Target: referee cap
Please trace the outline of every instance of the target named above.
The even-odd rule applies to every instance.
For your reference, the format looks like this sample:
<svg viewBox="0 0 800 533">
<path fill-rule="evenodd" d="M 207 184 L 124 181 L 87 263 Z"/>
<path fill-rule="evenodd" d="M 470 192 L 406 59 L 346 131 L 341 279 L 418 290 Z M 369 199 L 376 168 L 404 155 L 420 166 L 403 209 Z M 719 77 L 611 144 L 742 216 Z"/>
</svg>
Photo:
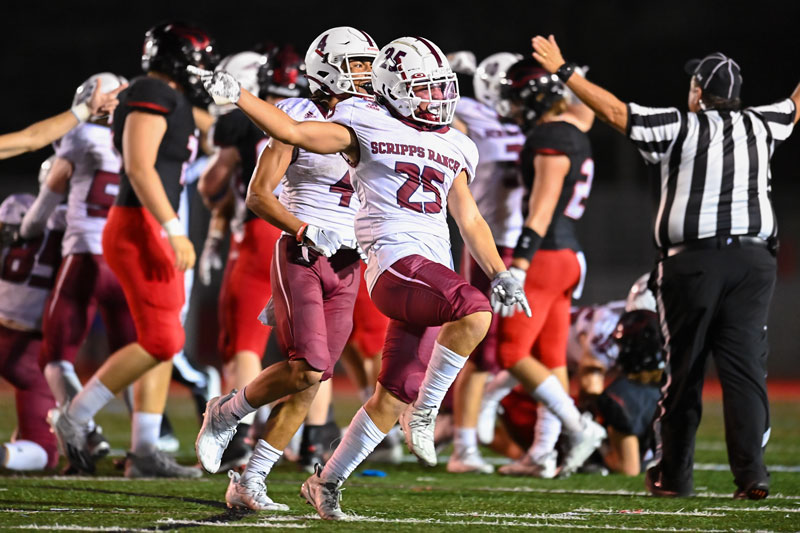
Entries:
<svg viewBox="0 0 800 533">
<path fill-rule="evenodd" d="M 742 78 L 739 65 L 734 61 L 720 52 L 716 52 L 701 59 L 693 59 L 687 62 L 685 66 L 686 73 L 694 76 L 698 85 L 707 93 L 726 99 L 734 99 L 740 96 Z"/>
</svg>

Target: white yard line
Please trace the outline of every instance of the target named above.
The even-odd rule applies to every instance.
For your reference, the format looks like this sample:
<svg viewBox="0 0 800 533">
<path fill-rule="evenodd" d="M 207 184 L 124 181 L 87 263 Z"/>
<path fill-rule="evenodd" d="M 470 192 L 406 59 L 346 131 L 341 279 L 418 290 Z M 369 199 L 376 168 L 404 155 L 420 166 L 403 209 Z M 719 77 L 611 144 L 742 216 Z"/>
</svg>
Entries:
<svg viewBox="0 0 800 533">
<path fill-rule="evenodd" d="M 518 487 L 477 487 L 469 489 L 490 492 L 516 492 L 550 494 L 567 494 L 598 495 L 621 496 L 650 496 L 649 492 L 641 491 L 613 490 L 595 489 L 570 489 L 538 488 L 522 486 Z M 732 498 L 732 492 L 728 493 L 716 493 L 704 491 L 700 491 L 695 494 L 694 498 Z M 800 500 L 800 496 L 796 495 L 770 494 L 769 499 Z"/>
<path fill-rule="evenodd" d="M 152 533 L 152 529 L 139 529 L 127 527 L 114 526 L 102 527 L 67 525 L 39 525 L 34 525 L 7 526 L 3 526 L 4 528 L 11 529 L 31 530 L 54 531 L 80 531 L 103 532 L 141 532 Z"/>
</svg>

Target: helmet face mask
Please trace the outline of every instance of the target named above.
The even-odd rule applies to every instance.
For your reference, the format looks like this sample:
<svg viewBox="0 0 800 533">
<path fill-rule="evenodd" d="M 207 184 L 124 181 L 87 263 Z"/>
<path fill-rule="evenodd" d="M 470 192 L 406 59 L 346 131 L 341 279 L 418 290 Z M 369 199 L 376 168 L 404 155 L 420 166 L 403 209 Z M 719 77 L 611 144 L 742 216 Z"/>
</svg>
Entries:
<svg viewBox="0 0 800 533">
<path fill-rule="evenodd" d="M 194 26 L 177 22 L 161 23 L 147 31 L 145 38 L 141 63 L 144 72 L 154 71 L 168 76 L 180 86 L 192 104 L 199 107 L 207 107 L 211 102 L 211 98 L 205 90 L 199 77 L 189 73 L 185 68 L 190 65 L 213 71 L 219 60 L 212 40 L 205 32 Z"/>
<path fill-rule="evenodd" d="M 529 129 L 558 102 L 564 98 L 565 88 L 557 76 L 544 70 L 532 59 L 523 59 L 510 67 L 500 85 L 500 99 L 505 102 L 501 107 L 503 116 L 513 119 L 522 126 Z"/>
<path fill-rule="evenodd" d="M 431 42 L 421 38 L 407 37 L 395 40 L 381 50 L 376 61 L 372 74 L 374 91 L 383 98 L 392 109 L 402 116 L 426 126 L 442 126 L 450 124 L 454 117 L 459 95 L 457 76 L 451 69 L 444 54 Z"/>
<path fill-rule="evenodd" d="M 473 80 L 473 86 L 476 99 L 495 110 L 500 116 L 507 117 L 510 110 L 507 102 L 501 98 L 501 86 L 508 70 L 512 65 L 523 59 L 522 55 L 506 52 L 500 52 L 491 55 L 484 59 L 477 67 Z"/>
<path fill-rule="evenodd" d="M 310 45 L 305 58 L 308 80 L 312 94 L 319 91 L 329 95 L 343 95 L 347 94 L 368 97 L 372 97 L 369 93 L 358 90 L 371 80 L 371 73 L 367 69 L 357 72 L 352 71 L 351 62 L 373 63 L 378 54 L 379 50 L 374 41 L 367 33 L 355 28 L 345 26 L 330 29 L 322 33 Z"/>
</svg>

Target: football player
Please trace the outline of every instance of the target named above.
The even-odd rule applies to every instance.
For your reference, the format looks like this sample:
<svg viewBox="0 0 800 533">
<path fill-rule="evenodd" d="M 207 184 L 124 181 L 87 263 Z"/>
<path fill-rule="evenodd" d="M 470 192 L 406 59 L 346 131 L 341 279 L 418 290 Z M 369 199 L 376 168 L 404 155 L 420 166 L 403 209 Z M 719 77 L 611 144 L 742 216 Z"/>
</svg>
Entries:
<svg viewBox="0 0 800 533">
<path fill-rule="evenodd" d="M 110 115 L 118 103 L 117 96 L 126 86 L 120 86 L 110 92 L 101 89 L 101 83 L 97 83 L 87 100 L 83 101 L 64 112 L 44 120 L 35 123 L 22 130 L 6 134 L 0 135 L 0 159 L 5 159 L 24 153 L 37 150 L 64 136 L 70 130 L 93 117 Z"/>
<path fill-rule="evenodd" d="M 0 465 L 11 470 L 39 470 L 56 467 L 58 460 L 57 442 L 48 427 L 47 414 L 55 405 L 55 400 L 37 364 L 42 342 L 41 331 L 41 318 L 46 299 L 53 285 L 61 258 L 61 244 L 66 224 L 64 207 L 56 208 L 38 233 L 25 240 L 19 236 L 19 229 L 24 214 L 31 206 L 35 198 L 28 194 L 13 194 L 0 203 L 0 375 L 14 386 L 18 427 L 15 440 L 0 446 Z"/>
<path fill-rule="evenodd" d="M 261 155 L 249 187 L 247 203 L 263 224 L 269 223 L 283 230 L 283 236 L 275 243 L 270 275 L 279 348 L 289 358 L 266 369 L 247 385 L 248 397 L 234 393 L 208 404 L 206 420 L 197 441 L 198 459 L 212 472 L 219 468 L 218 430 L 237 431 L 223 412 L 233 406 L 249 411 L 286 396 L 292 395 L 272 410 L 265 431 L 241 477 L 233 471 L 226 497 L 229 506 L 265 510 L 287 510 L 288 506 L 272 502 L 266 494 L 265 478 L 303 421 L 323 382 L 329 383 L 335 364 L 350 333 L 360 271 L 360 260 L 353 228 L 353 219 L 359 205 L 350 182 L 351 168 L 339 154 L 321 155 L 291 146 L 272 138 Z M 379 50 L 366 32 L 349 27 L 337 27 L 324 32 L 313 41 L 306 55 L 312 97 L 285 99 L 276 107 L 297 121 L 328 121 L 343 102 L 354 97 L 366 97 L 372 63 Z M 281 178 L 283 186 L 278 200 L 274 191 Z M 323 420 L 309 420 L 306 426 L 322 426 Z"/>
<path fill-rule="evenodd" d="M 593 162 L 587 134 L 593 120 L 593 113 L 584 105 L 580 113 L 568 108 L 562 83 L 541 68 L 530 58 L 516 63 L 509 68 L 501 90 L 508 105 L 508 112 L 528 134 L 520 159 L 521 170 L 528 197 L 524 205 L 525 221 L 513 252 L 510 271 L 525 287 L 526 293 L 533 303 L 533 318 L 515 314 L 500 320 L 499 331 L 498 360 L 540 404 L 533 445 L 521 459 L 501 468 L 500 474 L 534 476 L 550 478 L 555 476 L 557 455 L 555 446 L 563 427 L 572 442 L 559 472 L 563 477 L 576 471 L 605 438 L 605 430 L 587 416 L 581 417 L 568 393 L 566 354 L 572 293 L 581 290 L 585 263 L 573 224 L 582 216 L 593 178 Z"/>
<path fill-rule="evenodd" d="M 229 257 L 235 256 L 226 269 L 219 302 L 219 315 L 221 319 L 220 349 L 228 389 L 241 389 L 260 373 L 270 330 L 259 322 L 257 317 L 270 298 L 270 265 L 275 244 L 282 231 L 246 208 L 242 212 L 242 237 L 231 248 Z M 243 112 L 234 108 L 219 116 L 213 130 L 213 142 L 219 148 L 201 179 L 199 189 L 206 203 L 214 208 L 226 197 L 232 177 L 236 177 L 233 189 L 237 202 L 243 204 L 258 157 L 269 141 L 265 134 L 249 120 Z M 306 96 L 308 83 L 303 75 L 305 68 L 301 59 L 290 45 L 271 48 L 265 56 L 254 52 L 243 52 L 225 59 L 217 68 L 225 69 L 243 81 L 244 86 L 273 105 L 285 99 Z M 254 418 L 253 413 L 241 420 L 235 437 L 226 451 L 221 469 L 235 468 L 246 463 L 253 449 L 245 440 Z M 213 217 L 209 235 L 219 239 L 226 223 L 214 222 L 220 217 Z"/>
<path fill-rule="evenodd" d="M 114 143 L 123 160 L 119 193 L 109 213 L 103 236 L 104 257 L 122 285 L 136 328 L 136 341 L 114 352 L 72 401 L 54 413 L 53 427 L 62 451 L 76 467 L 91 471 L 95 466 L 85 444 L 87 421 L 120 391 L 147 373 L 147 378 L 136 383 L 132 451 L 126 460 L 126 475 L 130 477 L 196 477 L 202 475 L 199 469 L 182 467 L 156 447 L 172 368 L 170 360 L 183 346 L 185 336 L 179 317 L 184 301 L 183 272 L 195 264 L 195 250 L 176 214 L 182 185 L 182 174 L 185 164 L 194 157 L 197 147 L 192 105 L 205 106 L 208 102 L 199 79 L 186 71 L 187 65 L 213 68 L 216 63 L 214 44 L 205 32 L 187 24 L 172 22 L 157 25 L 146 33 L 141 64 L 146 76 L 136 78 L 121 96 L 113 119 Z"/>
<path fill-rule="evenodd" d="M 113 205 L 119 187 L 121 159 L 114 149 L 108 117 L 89 120 L 73 129 L 56 143 L 54 159 L 47 164 L 48 171 L 36 199 L 22 221 L 19 235 L 26 240 L 39 235 L 53 212 L 67 196 L 67 226 L 61 249 L 62 258 L 56 284 L 46 303 L 42 326 L 43 340 L 39 363 L 58 405 L 64 405 L 83 388 L 74 370 L 74 361 L 98 310 L 102 315 L 108 336 L 109 349 L 113 352 L 135 340 L 135 329 L 121 286 L 102 255 L 102 235 L 109 209 Z M 126 79 L 113 73 L 103 72 L 90 77 L 76 91 L 72 106 L 82 106 L 101 83 L 103 92 L 110 92 L 128 84 Z M 108 454 L 109 446 L 98 427 L 89 419 L 89 449 L 95 459 Z"/>
<path fill-rule="evenodd" d="M 491 232 L 477 209 L 468 188 L 478 156 L 474 143 L 461 133 L 450 128 L 459 94 L 455 77 L 441 49 L 425 38 L 403 37 L 381 48 L 371 73 L 376 102 L 354 97 L 338 105 L 332 122 L 297 121 L 241 89 L 235 79 L 222 73 L 203 75 L 206 86 L 215 98 L 234 102 L 275 139 L 309 151 L 334 154 L 341 152 L 355 170 L 353 182 L 361 204 L 355 220 L 355 234 L 368 258 L 366 277 L 373 301 L 390 320 L 376 392 L 357 413 L 331 459 L 302 485 L 301 492 L 324 519 L 341 519 L 340 486 L 400 419 L 410 448 L 427 465 L 437 464 L 433 439 L 436 414 L 444 396 L 467 358 L 488 330 L 492 307 L 486 297 L 453 272 L 446 215 L 448 205 L 473 256 L 493 279 L 495 308 L 528 306 L 521 285 L 506 270 L 492 242 Z M 232 420 L 248 411 L 249 386 L 230 400 L 211 411 L 216 420 Z M 309 233 L 304 226 L 297 236 L 332 254 L 343 241 L 319 226 Z M 217 437 L 224 442 L 227 437 L 220 432 Z"/>
<path fill-rule="evenodd" d="M 475 98 L 461 96 L 456 111 L 456 119 L 462 123 L 468 136 L 474 141 L 478 149 L 479 159 L 475 179 L 469 186 L 480 212 L 491 228 L 496 247 L 506 266 L 510 265 L 513 248 L 521 232 L 523 187 L 520 179 L 518 161 L 524 138 L 519 125 L 498 113 L 498 107 L 504 102 L 500 97 L 500 84 L 510 66 L 520 60 L 523 56 L 506 52 L 500 52 L 489 56 L 479 63 L 471 82 Z M 499 370 L 496 359 L 498 317 L 494 316 L 486 337 L 473 353 L 455 383 L 453 403 L 454 433 L 454 449 L 447 466 L 448 472 L 474 472 L 491 473 L 495 468 L 482 459 L 479 451 L 477 430 L 483 389 L 488 375 Z M 491 289 L 491 280 L 484 274 L 479 265 L 467 252 L 462 255 L 461 273 L 469 283 L 489 296 Z"/>
</svg>

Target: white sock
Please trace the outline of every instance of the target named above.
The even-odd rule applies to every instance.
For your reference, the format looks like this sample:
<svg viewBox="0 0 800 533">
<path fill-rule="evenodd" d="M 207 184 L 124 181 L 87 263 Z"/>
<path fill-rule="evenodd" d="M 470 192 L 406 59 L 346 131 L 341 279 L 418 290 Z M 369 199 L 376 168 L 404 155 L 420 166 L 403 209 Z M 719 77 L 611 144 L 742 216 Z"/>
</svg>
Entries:
<svg viewBox="0 0 800 533">
<path fill-rule="evenodd" d="M 82 390 L 82 386 L 75 372 L 73 364 L 67 361 L 61 361 L 49 362 L 45 367 L 44 371 L 44 375 L 50 389 L 53 394 L 58 405 L 61 406 L 74 397 Z"/>
<path fill-rule="evenodd" d="M 255 420 L 257 411 L 253 411 L 242 417 L 239 422 L 240 424 L 244 424 L 251 427 Z"/>
<path fill-rule="evenodd" d="M 473 427 L 472 428 L 464 427 L 456 427 L 454 433 L 454 447 L 456 452 L 463 451 L 472 448 L 477 448 L 477 428 Z"/>
<path fill-rule="evenodd" d="M 515 386 L 519 383 L 508 370 L 503 370 L 494 377 L 485 388 L 483 400 L 485 402 L 499 403 L 504 397 L 508 395 Z"/>
<path fill-rule="evenodd" d="M 245 387 L 234 395 L 230 400 L 223 404 L 220 408 L 221 413 L 225 416 L 232 425 L 238 424 L 245 416 L 256 411 L 256 407 L 251 406 L 246 399 L 245 394 L 246 387 Z"/>
<path fill-rule="evenodd" d="M 271 469 L 283 454 L 283 451 L 278 450 L 262 439 L 259 439 L 255 447 L 252 455 L 242 475 L 242 482 L 251 477 L 257 476 L 263 479 L 270 473 Z"/>
<path fill-rule="evenodd" d="M 79 392 L 71 402 L 68 411 L 68 415 L 80 424 L 88 424 L 95 414 L 114 398 L 114 394 L 95 376 L 93 376 L 82 391 Z"/>
<path fill-rule="evenodd" d="M 435 342 L 433 352 L 415 402 L 414 407 L 418 409 L 433 408 L 439 408 L 447 392 L 468 359 Z"/>
<path fill-rule="evenodd" d="M 556 376 L 550 374 L 531 394 L 536 400 L 543 404 L 555 414 L 561 421 L 565 429 L 570 433 L 579 433 L 582 429 L 581 416 L 572 399 L 567 393 Z"/>
<path fill-rule="evenodd" d="M 341 441 L 321 473 L 321 479 L 343 481 L 347 479 L 350 475 L 386 436 L 373 422 L 362 406 L 352 420 Z"/>
<path fill-rule="evenodd" d="M 25 440 L 17 440 L 10 443 L 6 443 L 2 445 L 4 449 L 4 458 L 2 466 L 8 469 L 21 471 L 30 470 L 43 470 L 46 466 L 48 462 L 48 456 L 46 451 L 36 442 Z"/>
<path fill-rule="evenodd" d="M 134 412 L 132 417 L 131 440 L 131 447 L 133 452 L 137 454 L 150 454 L 156 448 L 159 437 L 163 414 L 158 413 Z"/>
<path fill-rule="evenodd" d="M 551 411 L 545 405 L 540 404 L 537 409 L 537 418 L 534 430 L 534 440 L 529 452 L 531 458 L 539 458 L 555 449 L 556 444 L 560 435 L 562 426 L 561 420 Z"/>
</svg>

